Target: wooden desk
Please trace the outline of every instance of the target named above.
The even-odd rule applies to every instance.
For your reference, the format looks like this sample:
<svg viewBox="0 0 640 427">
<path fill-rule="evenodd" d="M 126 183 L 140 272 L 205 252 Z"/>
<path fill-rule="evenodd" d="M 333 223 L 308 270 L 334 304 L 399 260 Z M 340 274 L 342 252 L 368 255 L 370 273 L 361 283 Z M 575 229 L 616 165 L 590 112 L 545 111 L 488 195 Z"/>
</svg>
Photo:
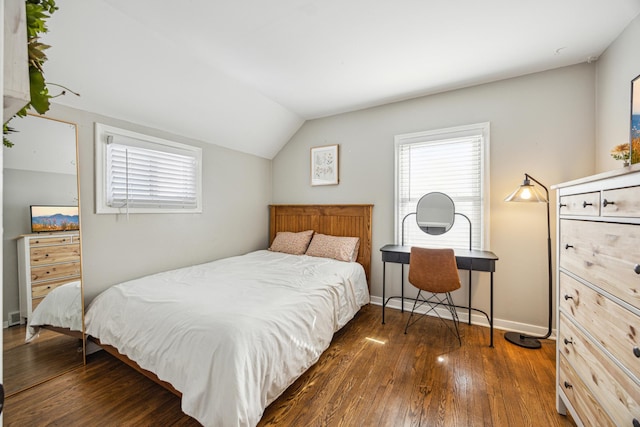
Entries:
<svg viewBox="0 0 640 427">
<path fill-rule="evenodd" d="M 484 314 L 488 321 L 490 326 L 490 347 L 493 347 L 493 274 L 495 270 L 495 262 L 499 259 L 493 252 L 463 249 L 454 249 L 458 270 L 469 270 L 469 279 L 468 306 L 455 306 L 458 308 L 464 308 L 468 310 L 469 314 L 468 324 L 471 324 L 471 310 Z M 404 265 L 409 264 L 410 258 L 411 246 L 405 246 L 389 244 L 381 247 L 383 266 L 383 285 L 382 308 L 382 323 L 385 324 L 385 307 L 390 299 L 397 298 L 401 298 L 401 310 L 404 311 Z M 478 271 L 489 272 L 491 276 L 490 283 L 490 305 L 489 314 L 481 310 L 471 307 L 472 285 L 471 275 L 472 271 Z M 398 263 L 402 264 L 401 281 L 401 296 L 396 296 L 386 297 L 386 262 Z M 414 298 L 406 298 L 412 300 Z"/>
</svg>

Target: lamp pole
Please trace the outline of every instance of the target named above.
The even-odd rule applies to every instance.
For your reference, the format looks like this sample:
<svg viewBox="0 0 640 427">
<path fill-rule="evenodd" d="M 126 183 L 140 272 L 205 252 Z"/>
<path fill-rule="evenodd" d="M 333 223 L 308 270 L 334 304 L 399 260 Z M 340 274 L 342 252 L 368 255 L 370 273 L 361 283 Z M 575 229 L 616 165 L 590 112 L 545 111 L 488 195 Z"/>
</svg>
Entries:
<svg viewBox="0 0 640 427">
<path fill-rule="evenodd" d="M 515 332 L 509 332 L 505 333 L 505 339 L 510 342 L 519 346 L 533 349 L 542 347 L 538 339 L 546 339 L 552 334 L 552 318 L 553 314 L 552 301 L 552 280 L 553 274 L 552 270 L 551 247 L 550 218 L 549 196 L 549 192 L 546 186 L 545 186 L 533 177 L 525 173 L 525 179 L 523 186 L 530 185 L 530 181 L 533 181 L 545 190 L 546 200 L 547 230 L 547 250 L 548 272 L 548 330 L 546 334 L 540 337 L 527 335 Z"/>
</svg>

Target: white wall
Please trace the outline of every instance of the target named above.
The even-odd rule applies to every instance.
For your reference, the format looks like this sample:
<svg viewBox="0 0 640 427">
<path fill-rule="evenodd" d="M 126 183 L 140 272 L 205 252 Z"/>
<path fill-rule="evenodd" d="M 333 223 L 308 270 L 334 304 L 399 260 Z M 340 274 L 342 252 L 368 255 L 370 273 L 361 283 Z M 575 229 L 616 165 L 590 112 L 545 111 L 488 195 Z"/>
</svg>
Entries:
<svg viewBox="0 0 640 427">
<path fill-rule="evenodd" d="M 596 156 L 595 160 L 597 173 L 622 167 L 621 162 L 613 159 L 610 155 L 610 150 L 616 145 L 629 142 L 630 130 L 630 106 L 631 80 L 640 75 L 640 56 L 637 49 L 640 44 L 640 16 L 637 16 L 621 34 L 607 49 L 597 62 L 597 87 Z"/>
<path fill-rule="evenodd" d="M 502 201 L 521 182 L 525 172 L 549 185 L 591 174 L 594 170 L 594 141 L 595 65 L 584 64 L 420 98 L 307 122 L 273 160 L 273 203 L 373 203 L 372 296 L 382 296 L 382 267 L 379 248 L 394 239 L 394 135 L 489 121 L 491 126 L 490 173 L 491 184 L 489 189 L 491 218 L 490 249 L 500 257 L 495 275 L 495 322 L 504 327 L 526 329 L 539 333 L 525 325 L 537 325 L 546 330 L 548 312 L 547 303 L 546 215 L 544 205 L 526 205 Z M 340 143 L 340 182 L 339 186 L 313 187 L 309 186 L 309 151 L 312 146 Z M 477 273 L 474 277 L 473 305 L 488 310 L 488 275 Z M 387 269 L 387 293 L 399 294 L 399 267 L 390 264 Z M 463 302 L 466 292 L 466 283 L 456 299 Z M 555 212 L 555 195 L 552 191 L 552 219 Z"/>
<path fill-rule="evenodd" d="M 147 274 L 243 253 L 266 247 L 268 243 L 268 205 L 271 199 L 271 161 L 262 158 L 219 147 L 214 141 L 200 142 L 126 122 L 54 104 L 46 116 L 76 123 L 78 127 L 78 136 L 83 275 L 85 290 L 85 304 L 89 303 L 99 292 L 118 282 Z M 95 215 L 94 164 L 94 125 L 96 121 L 106 124 L 203 148 L 203 214 L 131 214 L 128 219 L 123 215 Z M 203 115 L 202 120 L 212 120 Z"/>
</svg>

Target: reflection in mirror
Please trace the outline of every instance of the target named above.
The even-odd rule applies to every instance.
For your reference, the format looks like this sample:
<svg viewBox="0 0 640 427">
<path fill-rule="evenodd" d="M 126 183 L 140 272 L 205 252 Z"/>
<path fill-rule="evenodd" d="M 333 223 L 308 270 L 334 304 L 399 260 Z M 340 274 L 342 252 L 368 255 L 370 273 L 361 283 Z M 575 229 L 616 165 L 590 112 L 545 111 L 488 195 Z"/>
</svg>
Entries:
<svg viewBox="0 0 640 427">
<path fill-rule="evenodd" d="M 631 116 L 630 121 L 631 125 L 630 134 L 630 159 L 631 163 L 640 163 L 640 76 L 637 76 L 631 83 Z"/>
<path fill-rule="evenodd" d="M 4 147 L 3 240 L 3 377 L 5 392 L 9 395 L 61 374 L 84 363 L 82 332 L 82 290 L 81 283 L 79 219 L 77 214 L 66 212 L 63 208 L 78 207 L 77 154 L 77 133 L 75 124 L 34 116 L 15 118 L 8 124 L 18 132 L 8 135 L 14 147 Z M 53 212 L 39 214 L 30 208 L 35 205 L 56 207 Z M 47 230 L 34 233 L 40 226 L 36 223 L 45 221 Z"/>
<path fill-rule="evenodd" d="M 455 206 L 453 200 L 446 194 L 439 192 L 432 192 L 423 196 L 418 202 L 416 209 L 416 219 L 418 227 L 427 234 L 434 235 L 440 235 L 449 231 L 453 225 L 455 220 Z"/>
</svg>

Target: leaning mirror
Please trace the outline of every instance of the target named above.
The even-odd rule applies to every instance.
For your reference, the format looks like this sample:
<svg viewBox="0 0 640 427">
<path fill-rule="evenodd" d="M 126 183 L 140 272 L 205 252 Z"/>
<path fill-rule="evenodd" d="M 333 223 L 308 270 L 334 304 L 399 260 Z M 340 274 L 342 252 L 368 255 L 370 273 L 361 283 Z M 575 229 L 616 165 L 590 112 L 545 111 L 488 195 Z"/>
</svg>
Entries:
<svg viewBox="0 0 640 427">
<path fill-rule="evenodd" d="M 3 253 L 3 348 L 4 386 L 7 394 L 12 394 L 61 374 L 84 363 L 82 332 L 83 317 L 80 252 L 80 225 L 78 211 L 77 148 L 77 133 L 75 124 L 34 116 L 12 119 L 8 124 L 17 131 L 8 136 L 14 147 L 3 147 L 4 163 L 3 221 L 4 232 Z"/>
<path fill-rule="evenodd" d="M 446 194 L 438 192 L 432 192 L 423 196 L 418 202 L 416 209 L 416 219 L 418 227 L 427 234 L 434 235 L 440 235 L 449 231 L 454 224 L 455 216 L 455 206 L 453 200 Z"/>
</svg>

